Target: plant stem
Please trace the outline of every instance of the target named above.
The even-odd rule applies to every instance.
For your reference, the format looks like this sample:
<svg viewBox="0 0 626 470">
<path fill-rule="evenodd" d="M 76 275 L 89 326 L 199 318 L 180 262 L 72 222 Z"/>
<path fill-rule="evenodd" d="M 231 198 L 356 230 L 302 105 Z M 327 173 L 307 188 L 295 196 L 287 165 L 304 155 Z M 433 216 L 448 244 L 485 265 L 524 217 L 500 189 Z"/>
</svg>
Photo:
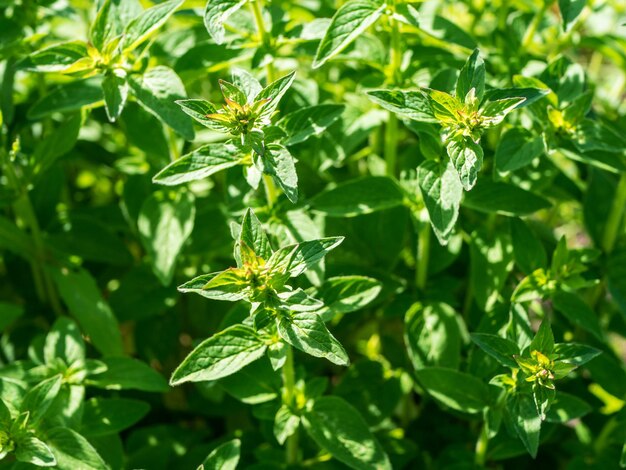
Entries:
<svg viewBox="0 0 626 470">
<path fill-rule="evenodd" d="M 284 388 L 283 401 L 285 405 L 292 409 L 295 409 L 295 375 L 293 353 L 292 347 L 288 345 L 287 348 L 287 354 L 285 363 L 282 369 L 283 384 Z M 298 430 L 297 427 L 293 434 L 286 439 L 286 463 L 289 465 L 297 464 L 299 460 L 299 455 Z"/>
<path fill-rule="evenodd" d="M 267 201 L 269 207 L 272 208 L 277 200 L 278 194 L 276 186 L 271 176 L 264 173 L 263 176 L 263 184 L 264 184 Z"/>
<path fill-rule="evenodd" d="M 387 170 L 387 175 L 392 177 L 395 176 L 397 163 L 398 133 L 398 119 L 394 112 L 389 112 L 387 124 L 385 130 L 384 154 Z M 389 18 L 389 24 L 391 29 L 390 42 L 390 60 L 388 68 L 388 79 L 391 84 L 396 85 L 401 82 L 401 72 L 402 52 L 400 40 L 400 34 L 397 22 L 394 18 Z"/>
<path fill-rule="evenodd" d="M 388 120 L 385 128 L 384 149 L 384 153 L 386 164 L 386 174 L 391 177 L 395 176 L 396 170 L 398 138 L 398 120 L 395 114 L 391 110 L 388 114 Z"/>
<path fill-rule="evenodd" d="M 430 248 L 430 232 L 431 228 L 428 221 L 422 221 L 422 226 L 418 232 L 418 241 L 416 265 L 416 284 L 418 289 L 422 290 L 425 288 L 428 274 L 429 254 Z"/>
<path fill-rule="evenodd" d="M 610 253 L 613 249 L 619 234 L 626 205 L 626 173 L 621 175 L 616 191 L 604 232 L 604 236 L 602 240 L 602 247 L 605 253 Z"/>
<path fill-rule="evenodd" d="M 484 466 L 486 461 L 486 457 L 488 446 L 489 437 L 488 432 L 487 425 L 486 421 L 482 426 L 480 434 L 476 443 L 475 452 L 475 463 L 480 466 Z"/>
<path fill-rule="evenodd" d="M 262 46 L 269 51 L 271 50 L 272 42 L 271 34 L 266 30 L 263 18 L 263 0 L 255 0 L 250 3 L 251 9 Z M 271 61 L 266 64 L 267 83 L 271 83 L 276 79 L 276 75 L 273 61 Z"/>
<path fill-rule="evenodd" d="M 55 313 L 62 316 L 62 308 L 53 282 L 45 267 L 46 250 L 41 231 L 37 218 L 26 188 L 22 188 L 16 174 L 8 155 L 4 152 L 4 165 L 7 176 L 11 184 L 20 194 L 13 206 L 16 215 L 30 230 L 35 250 L 36 259 L 31 266 L 38 294 L 43 301 L 47 300 Z"/>
<path fill-rule="evenodd" d="M 531 21 L 524 35 L 522 42 L 522 49 L 527 49 L 531 44 L 536 33 L 538 27 L 542 21 L 544 17 L 546 11 L 548 7 L 546 1 L 535 15 Z"/>
</svg>

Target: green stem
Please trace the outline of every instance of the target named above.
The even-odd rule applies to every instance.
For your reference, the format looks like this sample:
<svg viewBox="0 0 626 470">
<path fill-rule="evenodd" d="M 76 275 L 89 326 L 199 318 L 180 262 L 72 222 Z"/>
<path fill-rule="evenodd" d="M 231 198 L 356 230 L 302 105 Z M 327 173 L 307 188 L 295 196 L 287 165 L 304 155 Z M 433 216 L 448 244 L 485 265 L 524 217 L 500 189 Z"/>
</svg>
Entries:
<svg viewBox="0 0 626 470">
<path fill-rule="evenodd" d="M 431 229 L 428 221 L 422 221 L 422 226 L 418 232 L 418 241 L 416 265 L 416 284 L 418 289 L 422 290 L 426 287 L 426 283 L 428 274 L 429 254 L 430 248 L 430 233 Z"/>
<path fill-rule="evenodd" d="M 384 148 L 384 153 L 386 164 L 387 175 L 391 177 L 395 176 L 396 171 L 398 139 L 398 120 L 395 114 L 390 111 L 385 129 Z"/>
<path fill-rule="evenodd" d="M 546 11 L 548 7 L 545 1 L 540 10 L 536 13 L 528 27 L 524 35 L 522 42 L 522 49 L 527 49 L 531 44 L 537 31 L 538 26 L 543 20 Z"/>
<path fill-rule="evenodd" d="M 277 200 L 278 196 L 278 191 L 274 182 L 271 176 L 267 174 L 263 174 L 263 182 L 265 189 L 266 196 L 269 208 L 272 208 L 275 204 Z"/>
<path fill-rule="evenodd" d="M 283 384 L 284 388 L 283 397 L 283 401 L 285 405 L 292 409 L 295 409 L 295 371 L 294 366 L 293 351 L 291 346 L 287 346 L 287 354 L 285 363 L 282 369 Z M 299 459 L 299 441 L 298 430 L 297 427 L 293 434 L 286 439 L 286 463 L 289 465 L 294 465 L 298 463 Z"/>
<path fill-rule="evenodd" d="M 482 426 L 480 434 L 476 443 L 475 452 L 475 463 L 480 466 L 484 466 L 486 461 L 486 457 L 488 446 L 489 437 L 488 432 L 487 425 L 486 421 Z"/>
<path fill-rule="evenodd" d="M 626 205 L 626 173 L 623 173 L 620 178 L 613 201 L 607 222 L 605 227 L 603 240 L 602 241 L 602 247 L 605 253 L 610 253 L 613 249 L 616 241 L 620 233 L 621 223 L 623 218 Z"/>
<path fill-rule="evenodd" d="M 254 18 L 256 28 L 258 32 L 260 41 L 265 49 L 271 52 L 272 42 L 271 34 L 266 30 L 263 18 L 263 0 L 255 0 L 250 3 L 250 7 Z M 271 61 L 266 64 L 267 83 L 272 83 L 276 78 L 276 74 L 273 61 Z"/>
<path fill-rule="evenodd" d="M 21 187 L 11 161 L 9 160 L 8 155 L 4 152 L 5 162 L 5 170 L 10 183 L 20 194 L 14 205 L 14 210 L 16 214 L 30 230 L 35 250 L 36 260 L 31 266 L 33 273 L 35 284 L 41 299 L 49 302 L 54 312 L 58 315 L 62 315 L 62 308 L 53 282 L 45 267 L 46 257 L 46 250 L 41 230 L 34 210 L 28 194 L 27 189 Z"/>
<path fill-rule="evenodd" d="M 398 121 L 397 117 L 393 112 L 389 112 L 388 120 L 385 130 L 384 155 L 387 168 L 387 175 L 392 177 L 395 176 L 397 163 L 398 133 Z M 387 74 L 390 83 L 396 85 L 401 83 L 401 73 L 402 51 L 400 39 L 400 33 L 396 19 L 390 18 L 389 23 L 391 29 L 390 42 L 390 60 Z"/>
</svg>

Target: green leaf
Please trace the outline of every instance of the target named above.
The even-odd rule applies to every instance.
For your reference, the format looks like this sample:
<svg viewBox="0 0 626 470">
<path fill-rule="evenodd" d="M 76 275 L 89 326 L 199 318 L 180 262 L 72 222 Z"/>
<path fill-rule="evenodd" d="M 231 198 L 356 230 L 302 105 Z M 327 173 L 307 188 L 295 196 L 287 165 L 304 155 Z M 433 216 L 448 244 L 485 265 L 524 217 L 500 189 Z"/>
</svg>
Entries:
<svg viewBox="0 0 626 470">
<path fill-rule="evenodd" d="M 558 3 L 561 14 L 562 20 L 563 30 L 568 31 L 573 25 L 580 14 L 584 8 L 588 0 L 559 0 Z"/>
<path fill-rule="evenodd" d="M 163 169 L 153 177 L 153 183 L 171 186 L 206 178 L 211 175 L 220 171 L 239 165 L 243 164 L 245 156 L 239 147 L 229 143 L 218 143 L 203 146 L 184 156 L 174 161 Z"/>
<path fill-rule="evenodd" d="M 137 225 L 141 240 L 151 260 L 153 271 L 163 285 L 169 285 L 173 277 L 177 258 L 183 246 L 193 229 L 195 217 L 195 202 L 193 194 L 187 191 L 178 192 L 168 191 L 156 191 L 143 204 L 138 218 Z"/>
<path fill-rule="evenodd" d="M 264 156 L 265 166 L 264 172 L 271 174 L 274 180 L 283 191 L 289 200 L 295 204 L 298 200 L 298 179 L 295 167 L 295 162 L 293 157 L 287 148 L 281 145 L 276 144 L 272 144 L 267 146 L 267 151 Z"/>
<path fill-rule="evenodd" d="M 328 237 L 320 239 L 307 241 L 283 247 L 276 251 L 266 263 L 271 272 L 276 272 L 288 274 L 293 278 L 301 274 L 306 270 L 314 266 L 326 256 L 326 254 L 343 242 L 344 237 Z"/>
<path fill-rule="evenodd" d="M 255 405 L 272 401 L 281 396 L 281 390 L 282 382 L 279 374 L 274 373 L 270 361 L 265 358 L 261 358 L 240 370 L 235 374 L 220 379 L 219 384 L 227 393 L 243 403 L 251 405 Z M 267 416 L 267 420 L 271 420 L 271 416 Z M 281 340 L 280 344 L 285 344 Z"/>
<path fill-rule="evenodd" d="M 579 366 L 584 364 L 590 361 L 603 352 L 588 345 L 568 342 L 569 343 L 559 343 L 555 344 L 554 351 L 560 361 L 570 364 L 573 364 Z"/>
<path fill-rule="evenodd" d="M 446 146 L 448 154 L 459 176 L 462 186 L 466 191 L 470 191 L 476 183 L 479 172 L 482 166 L 484 153 L 482 147 L 470 138 L 465 137 L 458 140 L 453 140 Z"/>
<path fill-rule="evenodd" d="M 554 338 L 550 324 L 549 320 L 543 320 L 537 332 L 530 345 L 528 346 L 527 351 L 538 351 L 546 355 L 551 355 L 554 349 Z"/>
<path fill-rule="evenodd" d="M 113 73 L 109 73 L 103 78 L 102 85 L 106 113 L 110 121 L 114 122 L 120 115 L 125 105 L 128 94 L 128 84 L 125 79 L 118 76 Z"/>
<path fill-rule="evenodd" d="M 583 301 L 578 295 L 558 289 L 552 296 L 554 308 L 565 316 L 571 322 L 575 325 L 580 327 L 589 332 L 600 341 L 604 341 L 604 336 L 597 316 L 588 304 Z"/>
<path fill-rule="evenodd" d="M 115 434 L 134 425 L 144 417 L 151 408 L 148 404 L 142 401 L 123 398 L 107 398 L 95 397 L 84 402 L 83 415 L 81 425 L 81 434 L 86 437 L 94 437 Z"/>
<path fill-rule="evenodd" d="M 112 38 L 115 34 L 115 25 L 112 20 L 111 16 L 114 11 L 111 0 L 104 0 L 101 5 L 97 13 L 96 18 L 90 27 L 89 36 L 91 44 L 99 51 L 103 51 L 104 47 Z"/>
<path fill-rule="evenodd" d="M 35 148 L 33 159 L 35 162 L 35 172 L 40 175 L 50 168 L 57 159 L 72 150 L 78 139 L 79 133 L 84 120 L 82 113 L 78 112 L 70 115 L 59 125 L 45 135 L 45 136 Z"/>
<path fill-rule="evenodd" d="M 489 101 L 483 104 L 480 110 L 482 117 L 482 126 L 485 128 L 496 126 L 501 123 L 508 114 L 519 106 L 526 98 L 520 97 L 514 97 L 512 98 L 507 98 L 499 100 Z"/>
<path fill-rule="evenodd" d="M 134 95 L 143 108 L 164 123 L 169 126 L 187 140 L 193 140 L 194 134 L 192 123 L 188 116 L 181 112 L 175 102 L 185 98 L 186 93 L 183 83 L 173 70 L 164 66 L 157 66 L 147 71 L 142 77 L 129 76 L 129 83 Z"/>
<path fill-rule="evenodd" d="M 456 97 L 460 100 L 464 100 L 465 97 L 472 88 L 475 90 L 475 95 L 478 100 L 481 101 L 483 97 L 485 89 L 485 67 L 483 59 L 480 57 L 480 53 L 478 49 L 475 49 L 464 65 L 460 72 L 456 86 Z"/>
<path fill-rule="evenodd" d="M 309 312 L 314 311 L 319 315 L 319 311 L 323 304 L 322 302 L 308 295 L 304 290 L 297 288 L 297 289 L 283 293 L 277 294 L 282 306 L 292 312 Z"/>
<path fill-rule="evenodd" d="M 41 382 L 28 391 L 24 397 L 20 407 L 20 412 L 29 411 L 29 423 L 34 426 L 37 426 L 44 416 L 59 393 L 62 382 L 60 375 L 56 375 Z"/>
<path fill-rule="evenodd" d="M 321 192 L 310 201 L 313 210 L 323 213 L 331 217 L 346 217 L 370 213 L 403 205 L 405 197 L 399 186 L 391 178 L 379 176 L 369 176 L 343 183 L 331 189 Z"/>
<path fill-rule="evenodd" d="M 320 104 L 299 109 L 286 115 L 278 121 L 277 125 L 283 129 L 288 137 L 282 141 L 283 145 L 288 146 L 294 145 L 305 141 L 311 137 L 319 135 L 335 122 L 339 119 L 346 106 L 339 104 Z"/>
<path fill-rule="evenodd" d="M 550 202 L 542 197 L 512 184 L 499 181 L 483 181 L 475 187 L 473 191 L 467 193 L 463 202 L 463 206 L 482 212 L 491 213 L 495 212 L 503 215 L 516 216 L 521 216 L 528 215 L 551 206 Z"/>
<path fill-rule="evenodd" d="M 269 119 L 272 114 L 276 111 L 281 99 L 291 86 L 295 78 L 296 71 L 293 71 L 271 83 L 261 90 L 255 98 L 255 101 L 269 100 L 263 107 L 261 113 L 259 116 L 260 119 Z"/>
<path fill-rule="evenodd" d="M 300 417 L 292 413 L 288 406 L 283 404 L 276 413 L 274 423 L 273 431 L 277 441 L 281 446 L 285 443 L 286 439 L 290 436 L 297 430 L 300 423 Z"/>
<path fill-rule="evenodd" d="M 395 113 L 403 117 L 422 122 L 438 122 L 433 115 L 430 101 L 423 91 L 419 90 L 410 90 L 406 91 L 400 90 L 382 90 L 376 90 L 368 91 L 367 95 L 371 100 L 387 110 Z"/>
<path fill-rule="evenodd" d="M 85 360 L 85 345 L 79 329 L 76 323 L 72 320 L 65 317 L 61 317 L 56 320 L 46 337 L 43 352 L 44 359 L 47 365 L 52 363 L 55 358 L 61 358 L 67 365 L 71 365 L 78 361 Z"/>
<path fill-rule="evenodd" d="M 485 92 L 485 101 L 493 101 L 511 98 L 525 98 L 525 100 L 520 102 L 516 107 L 516 109 L 526 107 L 536 102 L 551 93 L 551 91 L 548 87 L 542 88 L 532 88 L 507 88 L 491 89 Z M 527 76 L 522 78 L 527 79 Z"/>
<path fill-rule="evenodd" d="M 393 468 L 383 448 L 369 429 L 364 419 L 354 407 L 341 398 L 333 396 L 327 396 L 316 399 L 311 408 L 302 415 L 302 423 L 308 434 L 319 447 L 330 453 L 333 457 L 351 468 L 359 470 L 384 470 Z"/>
<path fill-rule="evenodd" d="M 252 328 L 242 325 L 234 325 L 218 333 L 204 341 L 193 350 L 175 370 L 170 380 L 170 384 L 174 386 L 190 381 L 195 382 L 215 380 L 233 374 L 247 365 L 255 361 L 264 355 L 267 345 L 255 332 Z"/>
<path fill-rule="evenodd" d="M 496 168 L 501 172 L 517 170 L 529 164 L 534 160 L 544 154 L 545 150 L 543 139 L 541 136 L 535 136 L 529 131 L 521 127 L 514 127 L 502 135 L 495 153 Z"/>
<path fill-rule="evenodd" d="M 382 284 L 378 280 L 363 276 L 354 275 L 348 276 L 333 277 L 326 279 L 315 295 L 322 300 L 324 304 L 324 308 L 319 312 L 325 320 L 332 318 L 334 315 L 352 312 L 364 308 L 376 298 L 382 289 Z"/>
<path fill-rule="evenodd" d="M 62 72 L 72 67 L 80 60 L 88 56 L 87 43 L 78 40 L 54 45 L 38 51 L 28 56 L 20 66 L 23 69 L 36 72 Z"/>
<path fill-rule="evenodd" d="M 534 234 L 523 220 L 518 218 L 510 218 L 510 229 L 514 255 L 516 263 L 524 273 L 528 274 L 540 268 L 547 268 L 547 255 L 545 250 L 539 239 Z"/>
<path fill-rule="evenodd" d="M 429 367 L 420 369 L 415 372 L 418 381 L 421 385 L 431 396 L 444 405 L 458 411 L 469 413 L 476 413 L 480 412 L 490 405 L 489 397 L 490 395 L 488 386 L 479 379 L 470 374 L 450 369 L 438 367 Z"/>
<path fill-rule="evenodd" d="M 5 217 L 0 214 L 0 247 L 8 250 L 27 259 L 34 259 L 35 255 L 35 247 L 30 237 L 16 226 L 14 222 Z"/>
<path fill-rule="evenodd" d="M 441 302 L 433 302 L 425 305 L 418 303 L 413 305 L 407 312 L 404 319 L 405 327 L 404 340 L 409 358 L 415 369 L 419 370 L 429 366 L 437 366 L 458 369 L 461 357 L 462 335 L 461 322 L 455 310 L 450 306 Z"/>
<path fill-rule="evenodd" d="M 206 470 L 235 470 L 239 461 L 241 442 L 239 439 L 234 439 L 224 443 L 214 449 L 207 457 L 200 467 Z"/>
<path fill-rule="evenodd" d="M 247 286 L 242 279 L 237 276 L 232 270 L 228 270 L 220 272 L 212 273 L 202 275 L 195 278 L 178 287 L 179 291 L 185 293 L 194 292 L 206 298 L 215 300 L 236 301 L 245 298 L 246 294 L 243 290 Z"/>
<path fill-rule="evenodd" d="M 296 348 L 312 356 L 325 358 L 336 364 L 346 366 L 349 364 L 349 358 L 344 348 L 328 330 L 320 316 L 316 313 L 306 312 L 299 312 L 291 314 L 285 312 L 281 314 L 277 321 L 278 332 L 281 338 Z"/>
<path fill-rule="evenodd" d="M 57 462 L 54 455 L 49 447 L 43 442 L 31 434 L 25 436 L 18 439 L 16 444 L 15 457 L 18 461 L 32 464 L 41 467 L 49 467 L 57 465 Z"/>
<path fill-rule="evenodd" d="M 183 0 L 170 0 L 156 5 L 147 9 L 135 18 L 126 26 L 122 40 L 121 46 L 124 51 L 130 51 L 134 49 L 151 36 L 155 31 L 161 27 L 174 12 L 183 2 Z"/>
<path fill-rule="evenodd" d="M 585 401 L 573 395 L 563 392 L 557 391 L 556 396 L 551 406 L 546 415 L 546 421 L 554 423 L 566 423 L 584 416 L 592 411 L 592 407 Z"/>
<path fill-rule="evenodd" d="M 317 68 L 323 65 L 327 61 L 344 50 L 349 45 L 369 27 L 377 21 L 383 13 L 385 6 L 384 2 L 380 0 L 350 0 L 339 7 L 332 19 L 318 47 L 315 58 L 313 62 L 313 67 Z"/>
<path fill-rule="evenodd" d="M 223 44 L 225 33 L 224 24 L 230 16 L 246 4 L 247 0 L 209 0 L 206 5 L 206 8 L 204 14 L 204 24 L 212 39 L 218 44 Z"/>
<path fill-rule="evenodd" d="M 445 92 L 433 89 L 425 88 L 424 89 L 427 94 L 431 108 L 431 112 L 439 123 L 443 125 L 450 124 L 454 125 L 458 124 L 459 118 L 458 111 L 464 109 L 461 100 L 465 97 L 457 98 Z"/>
<path fill-rule="evenodd" d="M 535 458 L 538 450 L 541 421 L 532 398 L 529 394 L 517 394 L 512 395 L 508 403 L 508 408 L 513 426 L 516 432 L 531 456 Z"/>
<path fill-rule="evenodd" d="M 182 109 L 185 113 L 201 124 L 208 128 L 221 131 L 224 128 L 221 126 L 216 126 L 214 121 L 206 116 L 217 112 L 217 108 L 211 103 L 202 99 L 187 99 L 185 100 L 177 100 L 176 102 Z"/>
<path fill-rule="evenodd" d="M 100 470 L 109 468 L 93 446 L 83 437 L 72 429 L 60 427 L 56 427 L 47 431 L 47 443 L 52 450 L 56 458 L 58 467 L 76 470 Z"/>
<path fill-rule="evenodd" d="M 260 221 L 255 214 L 253 210 L 248 208 L 243 218 L 238 239 L 239 244 L 244 243 L 253 250 L 255 254 L 267 261 L 272 256 L 272 251 L 270 243 Z"/>
<path fill-rule="evenodd" d="M 451 161 L 439 163 L 432 160 L 425 160 L 418 168 L 417 174 L 420 190 L 429 215 L 430 223 L 441 245 L 446 245 L 453 231 L 456 222 L 463 193 L 463 188 L 458 175 Z"/>
<path fill-rule="evenodd" d="M 511 340 L 494 335 L 479 333 L 472 333 L 470 336 L 473 342 L 477 344 L 482 350 L 497 360 L 501 365 L 515 369 L 519 368 L 513 356 L 521 354 L 520 353 L 518 346 Z"/>
<path fill-rule="evenodd" d="M 64 270 L 50 270 L 61 297 L 67 306 L 70 313 L 78 322 L 83 330 L 90 338 L 94 346 L 104 355 L 121 355 L 123 351 L 121 335 L 117 321 L 109 306 L 102 297 L 100 290 L 95 281 L 89 273 L 82 269 L 74 271 Z"/>
<path fill-rule="evenodd" d="M 89 78 L 89 79 L 73 81 L 69 83 L 59 86 L 36 102 L 28 111 L 27 116 L 31 119 L 40 119 L 58 112 L 66 112 L 78 110 L 84 107 L 95 107 L 102 103 L 104 99 L 100 78 Z"/>
<path fill-rule="evenodd" d="M 505 233 L 499 232 L 489 234 L 483 230 L 471 233 L 470 254 L 470 285 L 475 301 L 483 311 L 490 312 L 502 294 L 502 290 L 510 273 L 514 268 L 513 249 L 509 238 Z"/>
<path fill-rule="evenodd" d="M 160 374 L 147 364 L 139 360 L 125 357 L 109 357 L 100 360 L 103 369 L 96 374 L 88 376 L 86 382 L 92 386 L 109 390 L 124 390 L 131 389 L 149 392 L 164 392 L 168 390 L 167 382 Z"/>
</svg>

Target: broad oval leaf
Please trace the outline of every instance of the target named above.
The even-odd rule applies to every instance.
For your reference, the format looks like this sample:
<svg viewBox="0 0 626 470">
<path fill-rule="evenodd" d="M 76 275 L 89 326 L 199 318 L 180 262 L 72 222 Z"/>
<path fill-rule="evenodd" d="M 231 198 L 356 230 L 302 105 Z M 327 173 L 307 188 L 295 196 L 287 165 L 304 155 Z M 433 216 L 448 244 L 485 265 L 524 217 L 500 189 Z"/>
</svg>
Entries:
<svg viewBox="0 0 626 470">
<path fill-rule="evenodd" d="M 499 182 L 485 181 L 475 187 L 472 191 L 467 193 L 463 202 L 463 207 L 467 207 L 478 211 L 490 213 L 495 212 L 503 215 L 516 216 L 522 216 L 531 214 L 542 209 L 550 208 L 551 204 L 548 200 L 531 192 L 509 183 Z"/>
<path fill-rule="evenodd" d="M 169 126 L 187 140 L 193 140 L 194 132 L 191 119 L 180 110 L 175 101 L 186 98 L 186 92 L 182 81 L 172 69 L 164 66 L 158 66 L 148 70 L 142 77 L 130 76 L 129 83 L 132 90 L 139 103 L 149 112 L 165 124 Z"/>
<path fill-rule="evenodd" d="M 293 314 L 283 313 L 277 320 L 278 333 L 280 334 L 281 338 L 293 346 L 312 356 L 325 358 L 334 363 L 340 365 L 345 366 L 349 365 L 349 358 L 344 348 L 333 335 L 329 332 L 319 314 L 312 312 L 298 312 Z"/>
<path fill-rule="evenodd" d="M 187 356 L 174 372 L 169 383 L 174 386 L 187 382 L 195 382 L 216 380 L 233 374 L 247 365 L 255 361 L 263 356 L 267 347 L 266 343 L 257 335 L 253 329 L 244 325 L 234 325 L 214 335 L 201 343 Z"/>
<path fill-rule="evenodd" d="M 352 468 L 359 470 L 391 470 L 391 463 L 383 448 L 369 429 L 367 423 L 355 408 L 343 399 L 335 396 L 327 396 L 316 399 L 311 409 L 302 414 L 302 422 L 306 431 L 318 446 L 330 453 L 336 459 Z"/>
<path fill-rule="evenodd" d="M 125 29 L 121 47 L 126 51 L 133 50 L 144 41 L 166 22 L 167 20 L 183 2 L 183 0 L 172 0 L 160 3 L 144 11 L 130 22 Z"/>
<path fill-rule="evenodd" d="M 439 367 L 428 367 L 417 370 L 415 373 L 420 384 L 431 396 L 444 405 L 461 412 L 472 413 L 476 413 L 480 412 L 490 405 L 490 391 L 488 385 L 472 375 L 451 369 Z"/>
<path fill-rule="evenodd" d="M 369 176 L 343 183 L 334 188 L 322 192 L 313 198 L 310 202 L 312 209 L 332 217 L 340 217 L 353 216 L 370 213 L 403 205 L 406 198 L 400 187 L 390 178 L 379 176 Z"/>
<path fill-rule="evenodd" d="M 203 470 L 235 470 L 239 461 L 240 455 L 241 441 L 238 439 L 234 439 L 224 443 L 215 448 L 207 457 L 200 467 Z"/>
<path fill-rule="evenodd" d="M 520 353 L 519 347 L 512 341 L 502 337 L 490 334 L 476 333 L 472 333 L 470 337 L 475 344 L 476 344 L 485 352 L 496 359 L 502 365 L 515 369 L 519 367 L 514 358 L 515 355 L 519 355 Z"/>
<path fill-rule="evenodd" d="M 427 95 L 422 90 L 373 90 L 367 92 L 368 97 L 374 102 L 378 104 L 385 109 L 407 118 L 418 121 L 435 123 L 439 121 L 433 116 L 430 101 Z"/>
<path fill-rule="evenodd" d="M 331 58 L 344 50 L 352 42 L 370 26 L 377 21 L 384 11 L 385 5 L 382 0 L 349 0 L 340 7 L 334 15 L 326 32 L 318 47 L 316 55 L 313 63 L 313 68 L 318 68 Z"/>
<path fill-rule="evenodd" d="M 204 14 L 204 23 L 207 30 L 214 41 L 218 44 L 222 44 L 224 41 L 225 31 L 224 24 L 228 19 L 228 18 L 245 4 L 246 4 L 247 0 L 208 0 Z"/>
<path fill-rule="evenodd" d="M 299 109 L 284 116 L 277 124 L 284 130 L 288 137 L 283 140 L 283 144 L 288 146 L 297 144 L 305 141 L 312 136 L 318 135 L 335 122 L 340 117 L 346 106 L 339 104 L 322 104 Z"/>
<path fill-rule="evenodd" d="M 176 193 L 172 191 L 157 191 L 146 200 L 142 206 L 137 223 L 138 230 L 143 244 L 150 258 L 153 271 L 163 285 L 169 285 L 172 280 L 178 255 L 183 246 L 193 229 L 195 217 L 195 199 L 191 192 L 184 191 Z"/>
<path fill-rule="evenodd" d="M 212 144 L 203 146 L 169 164 L 153 177 L 153 182 L 159 184 L 170 186 L 181 184 L 205 178 L 220 171 L 242 164 L 245 157 L 242 153 L 241 149 L 235 145 L 228 143 Z"/>
<path fill-rule="evenodd" d="M 482 147 L 470 138 L 465 137 L 460 139 L 456 139 L 447 144 L 447 152 L 459 176 L 462 185 L 465 190 L 469 191 L 473 188 L 477 181 L 478 173 L 482 167 L 484 153 Z"/>
<path fill-rule="evenodd" d="M 429 220 L 440 243 L 446 245 L 453 231 L 458 216 L 461 200 L 463 196 L 463 187 L 456 171 L 451 161 L 440 163 L 431 160 L 427 160 L 418 167 L 417 176 L 420 189 L 429 215 Z"/>
</svg>

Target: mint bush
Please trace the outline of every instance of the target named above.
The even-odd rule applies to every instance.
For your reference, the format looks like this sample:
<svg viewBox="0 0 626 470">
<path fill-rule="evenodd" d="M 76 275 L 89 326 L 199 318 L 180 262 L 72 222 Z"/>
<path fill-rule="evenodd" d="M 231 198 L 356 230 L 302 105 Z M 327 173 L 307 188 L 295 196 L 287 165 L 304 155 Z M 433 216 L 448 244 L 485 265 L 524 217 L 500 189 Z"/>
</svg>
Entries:
<svg viewBox="0 0 626 470">
<path fill-rule="evenodd" d="M 573 468 L 626 468 L 626 154 L 624 88 L 626 81 L 626 12 L 619 0 L 521 2 L 360 0 L 299 2 L 253 0 L 44 2 L 0 1 L 0 468 L 118 469 L 353 468 L 526 468 L 533 465 Z"/>
</svg>

